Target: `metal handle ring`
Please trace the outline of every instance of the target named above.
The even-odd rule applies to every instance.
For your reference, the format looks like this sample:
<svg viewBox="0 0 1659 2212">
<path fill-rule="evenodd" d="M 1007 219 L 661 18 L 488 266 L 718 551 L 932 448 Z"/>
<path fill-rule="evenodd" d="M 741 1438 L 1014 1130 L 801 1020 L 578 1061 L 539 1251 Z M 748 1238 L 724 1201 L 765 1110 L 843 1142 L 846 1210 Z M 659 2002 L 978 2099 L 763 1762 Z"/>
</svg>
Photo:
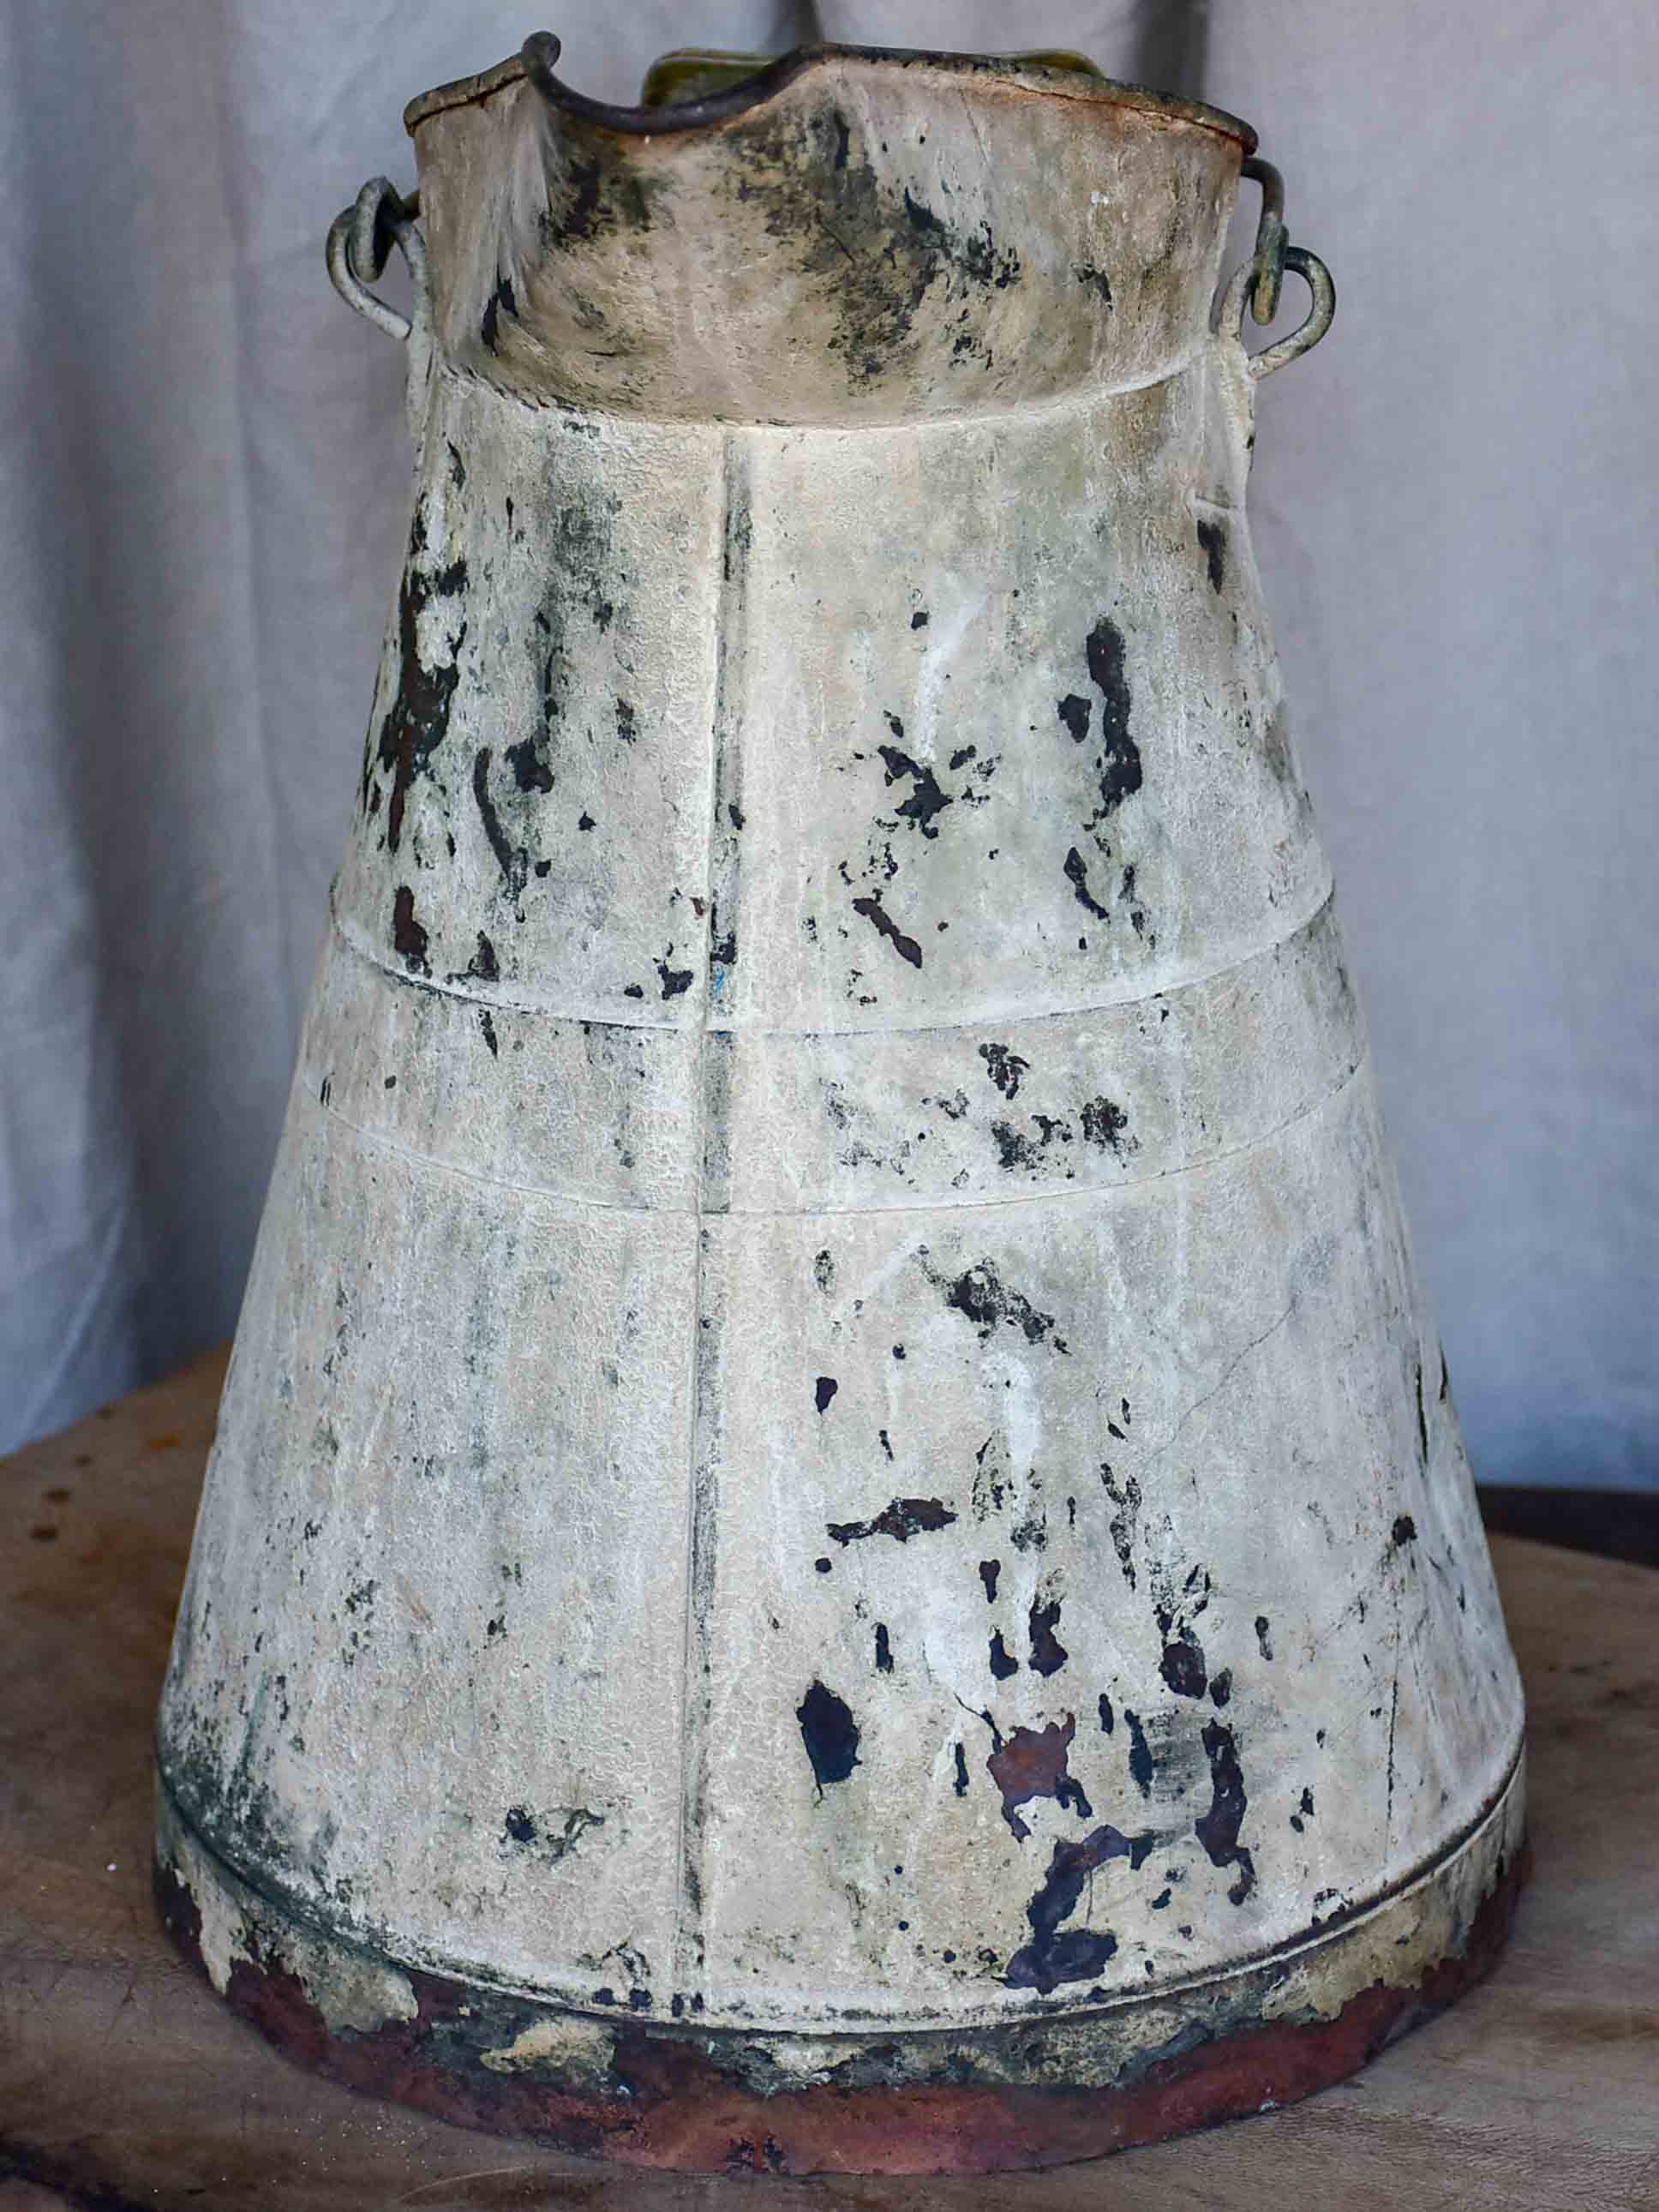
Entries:
<svg viewBox="0 0 1659 2212">
<path fill-rule="evenodd" d="M 1262 202 L 1251 265 L 1250 303 L 1253 318 L 1259 325 L 1270 325 L 1279 310 L 1288 247 L 1285 214 L 1285 189 L 1282 176 L 1273 165 L 1255 155 L 1243 161 L 1241 174 L 1261 185 Z"/>
<path fill-rule="evenodd" d="M 406 343 L 412 330 L 412 319 L 379 298 L 367 286 L 382 274 L 394 243 L 405 258 L 418 299 L 423 295 L 426 275 L 425 245 L 416 222 L 417 195 L 404 200 L 387 178 L 376 177 L 364 184 L 353 206 L 342 211 L 331 226 L 325 247 L 329 275 L 337 292 L 353 309 L 388 335 Z"/>
<path fill-rule="evenodd" d="M 1282 368 L 1317 343 L 1329 328 L 1335 309 L 1335 288 L 1328 269 L 1316 255 L 1299 246 L 1288 246 L 1284 248 L 1284 267 L 1301 276 L 1310 289 L 1312 303 L 1308 317 L 1294 331 L 1246 359 L 1251 380 L 1258 380 Z M 1245 264 L 1235 274 L 1226 287 L 1216 325 L 1242 341 L 1243 311 L 1257 273 L 1253 264 Z"/>
</svg>

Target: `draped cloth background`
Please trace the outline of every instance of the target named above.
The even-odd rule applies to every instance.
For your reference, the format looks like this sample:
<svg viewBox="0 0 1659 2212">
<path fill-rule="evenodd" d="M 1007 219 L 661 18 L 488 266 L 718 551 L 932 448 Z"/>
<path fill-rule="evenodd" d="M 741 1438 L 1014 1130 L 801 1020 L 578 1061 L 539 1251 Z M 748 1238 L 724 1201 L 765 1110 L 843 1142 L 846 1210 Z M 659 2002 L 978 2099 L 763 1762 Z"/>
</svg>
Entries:
<svg viewBox="0 0 1659 2212">
<path fill-rule="evenodd" d="M 1655 977 L 1659 496 L 1651 233 L 1659 155 L 1659 16 L 1642 0 L 1515 0 L 1496 11 L 1422 0 L 1026 0 L 1015 10 L 982 0 L 702 0 L 698 8 L 571 0 L 556 19 L 570 82 L 629 100 L 653 55 L 679 43 L 779 50 L 807 36 L 980 49 L 1069 45 L 1116 74 L 1208 97 L 1251 118 L 1288 183 L 1291 233 L 1332 265 L 1341 306 L 1325 345 L 1262 390 L 1252 519 L 1308 778 L 1333 858 L 1410 1216 L 1478 1471 L 1485 1479 L 1659 1486 L 1659 977 Z M 398 349 L 345 312 L 321 265 L 326 224 L 370 173 L 412 182 L 404 99 L 513 52 L 538 21 L 497 1 L 4 0 L 0 35 L 0 1449 L 58 1425 L 228 1333 L 233 1326 L 357 765 L 382 625 L 395 589 L 409 499 Z"/>
</svg>

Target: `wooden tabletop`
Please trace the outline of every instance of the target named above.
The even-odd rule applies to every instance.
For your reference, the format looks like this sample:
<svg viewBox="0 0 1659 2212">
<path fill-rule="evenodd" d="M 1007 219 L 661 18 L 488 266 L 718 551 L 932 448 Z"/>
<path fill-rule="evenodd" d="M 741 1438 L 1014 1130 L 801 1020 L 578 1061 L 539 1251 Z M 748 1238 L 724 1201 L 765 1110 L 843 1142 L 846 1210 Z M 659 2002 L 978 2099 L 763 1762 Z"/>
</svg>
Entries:
<svg viewBox="0 0 1659 2212">
<path fill-rule="evenodd" d="M 0 2212 L 506 2212 L 574 2204 L 636 2212 L 928 2208 L 938 2212 L 1195 2212 L 1541 2208 L 1659 2208 L 1659 1572 L 1499 1536 L 1493 1552 L 1528 1693 L 1533 1876 L 1506 1955 L 1491 1981 L 1348 2081 L 1296 2108 L 1087 2166 L 972 2180 L 684 2178 L 609 2168 L 450 2126 L 332 2087 L 279 2059 L 185 1967 L 159 1930 L 149 1893 L 150 1730 L 223 1365 L 216 1356 L 0 1463 Z"/>
</svg>

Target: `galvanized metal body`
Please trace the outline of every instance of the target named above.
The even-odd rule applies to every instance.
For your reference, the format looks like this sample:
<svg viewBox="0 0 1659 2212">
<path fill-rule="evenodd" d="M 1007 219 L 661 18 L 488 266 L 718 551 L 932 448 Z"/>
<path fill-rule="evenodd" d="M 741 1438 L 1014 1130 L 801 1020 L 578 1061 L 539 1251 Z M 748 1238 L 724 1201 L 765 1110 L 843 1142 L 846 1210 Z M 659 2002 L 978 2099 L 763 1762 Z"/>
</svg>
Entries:
<svg viewBox="0 0 1659 2212">
<path fill-rule="evenodd" d="M 1520 1701 L 1439 1350 L 1417 1291 L 1322 854 L 1297 769 L 1243 514 L 1254 375 L 1237 332 L 1243 278 L 1210 318 L 1247 132 L 1226 118 L 1042 69 L 820 51 L 703 121 L 623 129 L 507 66 L 415 106 L 428 279 L 410 336 L 418 465 L 409 555 L 210 1474 L 160 1726 L 163 1894 L 218 1986 L 311 2059 L 436 2107 L 653 2163 L 966 2166 L 1073 2155 L 1315 2087 L 1480 1962 L 1498 1936 L 1520 1849 Z"/>
</svg>

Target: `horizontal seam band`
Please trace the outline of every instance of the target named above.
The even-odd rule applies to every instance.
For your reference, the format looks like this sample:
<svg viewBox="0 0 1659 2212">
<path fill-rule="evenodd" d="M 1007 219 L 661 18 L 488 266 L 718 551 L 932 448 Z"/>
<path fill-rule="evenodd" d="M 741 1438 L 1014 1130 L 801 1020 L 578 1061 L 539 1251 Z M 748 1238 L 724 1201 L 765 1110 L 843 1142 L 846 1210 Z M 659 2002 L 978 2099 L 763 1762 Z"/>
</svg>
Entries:
<svg viewBox="0 0 1659 2212">
<path fill-rule="evenodd" d="M 1109 1198 L 1117 1194 L 1178 1176 L 1201 1173 L 1273 1143 L 1280 1136 L 1340 1097 L 1369 1063 L 1370 1051 L 1364 1049 L 1336 1081 L 1267 1130 L 1235 1146 L 1146 1174 L 1079 1187 L 1075 1183 L 976 1199 L 915 1199 L 890 1205 L 822 1204 L 796 1206 L 755 1207 L 711 1205 L 693 1196 L 682 1205 L 589 1198 L 550 1185 L 525 1182 L 480 1172 L 434 1154 L 416 1151 L 390 1133 L 356 1121 L 331 1103 L 313 1108 L 349 1128 L 367 1143 L 409 1162 L 475 1184 L 552 1201 L 577 1213 L 625 1213 L 643 1217 L 718 1219 L 858 1218 L 910 1213 L 936 1214 Z"/>
<path fill-rule="evenodd" d="M 1211 969 L 1182 977 L 1156 991 L 1032 1012 L 987 1007 L 950 1020 L 839 1030 L 823 1027 L 774 1028 L 756 1024 L 712 1024 L 706 1029 L 696 1024 L 623 1019 L 609 1012 L 582 1013 L 536 1000 L 516 1000 L 500 994 L 488 996 L 459 988 L 455 982 L 420 976 L 392 966 L 346 927 L 331 896 L 330 915 L 335 935 L 353 957 L 398 985 L 492 1012 L 505 1012 L 576 1026 L 679 1036 L 691 1042 L 706 1035 L 808 1042 L 923 1037 L 987 1027 L 1028 1027 L 1036 1023 L 1077 1019 L 1152 1005 L 1231 977 L 1257 962 L 1269 961 L 1299 936 L 1311 933 L 1334 903 L 1334 886 L 1328 881 L 1318 902 L 1281 937 Z"/>
</svg>

